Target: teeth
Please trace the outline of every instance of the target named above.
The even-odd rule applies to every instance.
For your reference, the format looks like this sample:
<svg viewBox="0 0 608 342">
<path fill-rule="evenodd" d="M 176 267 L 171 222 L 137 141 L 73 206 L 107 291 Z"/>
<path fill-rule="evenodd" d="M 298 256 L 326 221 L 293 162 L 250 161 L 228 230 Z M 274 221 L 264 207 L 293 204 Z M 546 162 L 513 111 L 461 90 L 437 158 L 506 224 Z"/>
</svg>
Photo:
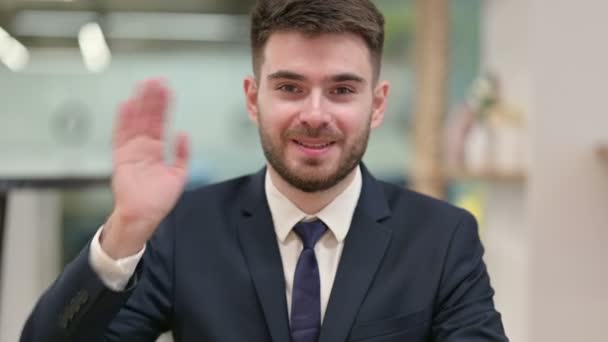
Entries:
<svg viewBox="0 0 608 342">
<path fill-rule="evenodd" d="M 296 143 L 304 147 L 316 149 L 321 149 L 329 146 L 333 143 L 317 144 L 305 144 L 299 141 L 296 141 Z"/>
</svg>

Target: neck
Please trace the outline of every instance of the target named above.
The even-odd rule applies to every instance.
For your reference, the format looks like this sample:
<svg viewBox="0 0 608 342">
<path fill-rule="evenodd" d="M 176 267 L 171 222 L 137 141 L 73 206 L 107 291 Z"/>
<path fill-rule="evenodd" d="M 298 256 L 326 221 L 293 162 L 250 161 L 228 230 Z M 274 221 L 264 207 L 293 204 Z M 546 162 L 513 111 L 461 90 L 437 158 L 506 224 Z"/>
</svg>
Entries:
<svg viewBox="0 0 608 342">
<path fill-rule="evenodd" d="M 353 181 L 357 171 L 357 168 L 353 169 L 350 174 L 337 184 L 327 190 L 311 193 L 302 191 L 294 187 L 286 181 L 268 164 L 268 170 L 273 184 L 278 190 L 301 210 L 308 215 L 314 215 L 330 203 L 348 187 Z"/>
</svg>

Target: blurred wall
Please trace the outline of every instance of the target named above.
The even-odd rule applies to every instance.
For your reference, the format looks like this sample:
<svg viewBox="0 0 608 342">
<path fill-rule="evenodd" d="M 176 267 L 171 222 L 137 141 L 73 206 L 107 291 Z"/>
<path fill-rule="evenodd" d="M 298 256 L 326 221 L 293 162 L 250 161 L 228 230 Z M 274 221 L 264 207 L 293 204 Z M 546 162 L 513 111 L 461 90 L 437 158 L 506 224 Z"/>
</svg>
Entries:
<svg viewBox="0 0 608 342">
<path fill-rule="evenodd" d="M 608 113 L 606 108 L 608 71 L 608 48 L 605 37 L 608 30 L 608 2 L 600 0 L 533 0 L 529 5 L 531 31 L 525 38 L 530 39 L 531 65 L 534 90 L 531 119 L 532 135 L 532 162 L 530 172 L 528 208 L 530 221 L 530 341 L 608 341 L 608 315 L 606 309 L 608 305 L 608 193 L 608 163 L 599 160 L 593 150 L 600 141 L 608 142 Z"/>
<path fill-rule="evenodd" d="M 486 184 L 486 209 L 484 229 L 482 238 L 486 249 L 486 260 L 495 292 L 495 302 L 497 309 L 501 312 L 506 332 L 511 341 L 520 342 L 533 341 L 528 339 L 529 325 L 529 231 L 530 227 L 526 207 L 527 192 L 530 174 L 523 179 L 491 181 Z M 529 55 L 529 43 L 528 39 L 530 26 L 529 0 L 518 0 L 500 1 L 491 0 L 483 2 L 482 37 L 482 70 L 495 72 L 500 77 L 501 91 L 505 101 L 521 109 L 528 116 L 533 115 L 531 106 L 532 96 L 531 81 L 532 73 Z"/>
<path fill-rule="evenodd" d="M 238 45 L 222 45 L 196 49 L 158 50 L 138 52 L 117 51 L 109 68 L 101 74 L 91 74 L 85 69 L 78 49 L 37 49 L 32 52 L 32 62 L 26 73 L 11 73 L 5 70 L 0 78 L 0 86 L 3 90 L 3 106 L 0 129 L 2 145 L 0 152 L 3 160 L 14 161 L 0 167 L 0 173 L 13 173 L 38 172 L 51 175 L 72 172 L 76 174 L 93 174 L 108 173 L 110 166 L 110 138 L 114 120 L 119 103 L 131 94 L 138 81 L 157 76 L 165 77 L 174 91 L 171 124 L 171 130 L 186 129 L 192 136 L 195 156 L 199 161 L 217 164 L 218 172 L 238 173 L 238 163 L 251 164 L 251 159 L 262 161 L 254 151 L 257 138 L 253 129 L 250 134 L 243 134 L 240 123 L 247 121 L 242 100 L 242 77 L 250 71 L 247 47 Z M 220 157 L 243 149 L 247 150 L 238 158 Z M 73 120 L 76 130 L 84 130 L 84 134 L 70 131 L 69 124 L 61 120 Z"/>
<path fill-rule="evenodd" d="M 486 257 L 496 292 L 496 303 L 503 316 L 506 330 L 512 341 L 604 341 L 608 338 L 605 329 L 608 319 L 604 309 L 608 306 L 608 273 L 606 265 L 608 258 L 608 165 L 596 157 L 595 148 L 601 142 L 608 142 L 608 114 L 605 109 L 608 49 L 602 37 L 608 30 L 608 23 L 604 18 L 608 5 L 606 1 L 526 0 L 494 1 L 485 1 L 482 47 L 484 67 L 495 71 L 500 75 L 506 99 L 524 109 L 528 113 L 531 158 L 527 181 L 522 184 L 491 184 L 488 198 L 488 217 L 484 239 L 487 250 Z"/>
</svg>

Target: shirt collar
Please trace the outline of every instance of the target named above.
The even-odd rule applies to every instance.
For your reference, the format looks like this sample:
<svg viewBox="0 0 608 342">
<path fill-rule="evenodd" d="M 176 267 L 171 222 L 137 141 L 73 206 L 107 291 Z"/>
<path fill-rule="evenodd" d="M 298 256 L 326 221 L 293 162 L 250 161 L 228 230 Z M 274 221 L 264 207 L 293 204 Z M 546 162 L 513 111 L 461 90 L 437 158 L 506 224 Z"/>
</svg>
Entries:
<svg viewBox="0 0 608 342">
<path fill-rule="evenodd" d="M 265 180 L 265 190 L 268 203 L 277 237 L 283 243 L 296 223 L 316 217 L 322 220 L 333 234 L 338 242 L 342 242 L 345 238 L 351 225 L 353 215 L 361 192 L 362 184 L 362 177 L 360 167 L 357 167 L 354 179 L 343 192 L 338 195 L 335 199 L 317 213 L 313 215 L 308 215 L 301 210 L 275 187 L 267 169 Z"/>
</svg>

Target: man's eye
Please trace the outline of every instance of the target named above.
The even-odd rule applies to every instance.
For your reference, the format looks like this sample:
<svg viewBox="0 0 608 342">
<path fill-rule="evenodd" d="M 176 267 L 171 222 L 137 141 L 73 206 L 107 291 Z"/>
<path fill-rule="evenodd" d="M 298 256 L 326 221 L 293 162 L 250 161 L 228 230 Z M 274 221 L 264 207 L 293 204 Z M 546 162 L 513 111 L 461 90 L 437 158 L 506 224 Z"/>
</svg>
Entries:
<svg viewBox="0 0 608 342">
<path fill-rule="evenodd" d="M 345 95 L 354 93 L 355 92 L 351 89 L 347 87 L 338 87 L 332 92 L 339 95 Z"/>
<path fill-rule="evenodd" d="M 301 90 L 297 87 L 296 86 L 287 84 L 288 85 L 281 85 L 278 89 L 284 92 L 293 93 L 301 92 L 299 91 Z"/>
</svg>

